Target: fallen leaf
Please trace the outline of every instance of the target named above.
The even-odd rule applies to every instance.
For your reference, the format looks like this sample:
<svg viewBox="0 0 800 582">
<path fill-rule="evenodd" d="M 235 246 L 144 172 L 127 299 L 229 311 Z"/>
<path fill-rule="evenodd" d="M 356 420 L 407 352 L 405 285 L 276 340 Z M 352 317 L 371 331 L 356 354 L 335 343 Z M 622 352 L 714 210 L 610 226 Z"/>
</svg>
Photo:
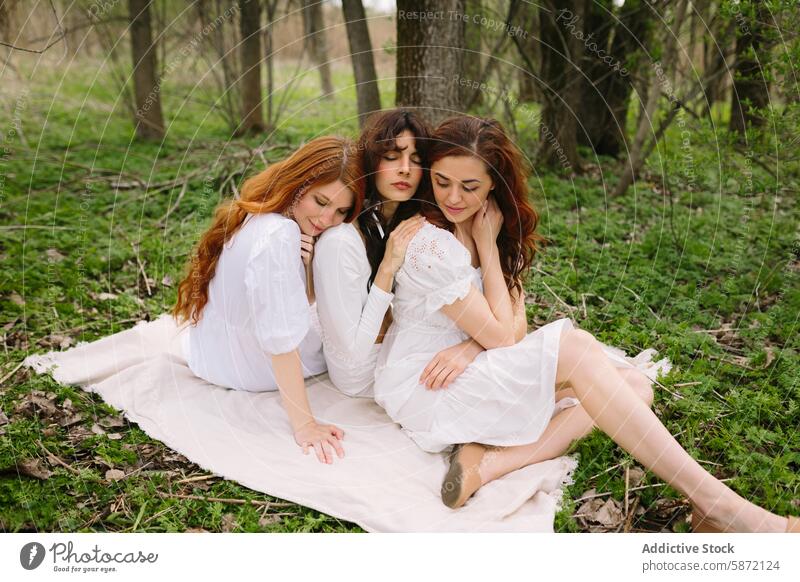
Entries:
<svg viewBox="0 0 800 582">
<path fill-rule="evenodd" d="M 105 476 L 106 480 L 113 481 L 118 481 L 124 478 L 126 474 L 122 471 L 117 469 L 111 469 L 105 472 Z"/>
<path fill-rule="evenodd" d="M 118 297 L 117 295 L 113 293 L 103 292 L 102 293 L 96 294 L 94 298 L 101 301 L 117 299 Z"/>
<path fill-rule="evenodd" d="M 238 526 L 235 519 L 234 515 L 230 513 L 227 513 L 222 516 L 221 523 L 222 532 L 229 533 L 235 530 Z"/>
<path fill-rule="evenodd" d="M 8 418 L 2 410 L 0 410 L 0 426 L 3 425 L 8 424 L 9 420 Z"/>
<path fill-rule="evenodd" d="M 62 427 L 66 428 L 74 425 L 79 423 L 83 421 L 83 415 L 77 412 L 75 412 L 64 416 L 58 420 L 58 424 Z"/>
<path fill-rule="evenodd" d="M 91 428 L 91 430 L 94 434 L 101 435 L 106 434 L 106 431 L 96 423 L 94 423 Z"/>
<path fill-rule="evenodd" d="M 107 436 L 110 440 L 119 440 L 123 438 L 123 436 L 121 434 L 117 433 L 108 433 Z"/>
<path fill-rule="evenodd" d="M 28 417 L 40 416 L 49 417 L 57 413 L 57 408 L 54 402 L 48 398 L 40 391 L 33 391 L 23 396 L 22 400 L 15 408 L 15 413 Z"/>
<path fill-rule="evenodd" d="M 771 346 L 767 346 L 765 349 L 766 354 L 766 358 L 765 363 L 763 367 L 765 368 L 769 367 L 771 363 L 775 360 L 775 349 Z"/>
<path fill-rule="evenodd" d="M 615 527 L 621 524 L 624 519 L 624 515 L 620 508 L 618 503 L 610 497 L 596 512 L 591 518 L 591 519 L 608 527 Z"/>
<path fill-rule="evenodd" d="M 39 479 L 45 480 L 51 477 L 52 473 L 42 461 L 38 458 L 36 459 L 23 460 L 18 465 L 20 473 Z"/>
<path fill-rule="evenodd" d="M 61 261 L 66 257 L 56 249 L 51 248 L 46 251 L 46 256 L 54 262 L 59 262 Z"/>
<path fill-rule="evenodd" d="M 16 292 L 12 292 L 10 296 L 10 300 L 15 304 L 19 306 L 24 306 L 26 303 L 24 299 L 17 293 Z"/>
<path fill-rule="evenodd" d="M 125 424 L 123 419 L 118 417 L 105 417 L 99 420 L 99 424 L 103 427 L 108 428 L 114 428 L 121 427 Z"/>
<path fill-rule="evenodd" d="M 59 347 L 64 350 L 72 344 L 72 338 L 58 333 L 52 333 L 47 339 L 50 345 Z"/>
<path fill-rule="evenodd" d="M 165 275 L 162 279 L 161 284 L 167 287 L 171 287 L 173 284 L 173 280 L 169 275 Z"/>
<path fill-rule="evenodd" d="M 282 517 L 277 515 L 271 514 L 267 514 L 259 519 L 258 523 L 260 527 L 265 527 L 282 521 Z"/>
<path fill-rule="evenodd" d="M 642 481 L 645 475 L 645 471 L 639 467 L 633 466 L 629 468 L 628 476 L 629 482 L 629 487 L 632 488 L 637 487 Z"/>
</svg>

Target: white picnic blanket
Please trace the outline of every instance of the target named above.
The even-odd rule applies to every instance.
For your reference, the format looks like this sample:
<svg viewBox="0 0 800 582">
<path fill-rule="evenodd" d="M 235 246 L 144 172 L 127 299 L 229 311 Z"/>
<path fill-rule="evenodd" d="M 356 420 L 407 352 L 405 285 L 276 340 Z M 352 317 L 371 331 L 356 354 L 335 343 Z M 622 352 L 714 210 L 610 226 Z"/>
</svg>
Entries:
<svg viewBox="0 0 800 582">
<path fill-rule="evenodd" d="M 40 373 L 49 371 L 59 383 L 77 385 L 100 396 L 148 434 L 209 471 L 258 491 L 307 506 L 376 532 L 552 532 L 555 513 L 560 504 L 563 485 L 569 484 L 578 460 L 566 456 L 520 469 L 484 486 L 459 510 L 448 509 L 440 499 L 440 486 L 448 465 L 444 454 L 426 454 L 370 399 L 347 397 L 336 390 L 325 375 L 306 381 L 313 412 L 320 421 L 335 424 L 344 430 L 345 459 L 335 458 L 331 466 L 319 462 L 314 454 L 304 455 L 295 443 L 278 392 L 254 393 L 221 388 L 193 376 L 181 352 L 181 337 L 182 329 L 166 314 L 155 321 L 141 323 L 128 330 L 65 351 L 27 357 L 25 364 Z"/>
</svg>

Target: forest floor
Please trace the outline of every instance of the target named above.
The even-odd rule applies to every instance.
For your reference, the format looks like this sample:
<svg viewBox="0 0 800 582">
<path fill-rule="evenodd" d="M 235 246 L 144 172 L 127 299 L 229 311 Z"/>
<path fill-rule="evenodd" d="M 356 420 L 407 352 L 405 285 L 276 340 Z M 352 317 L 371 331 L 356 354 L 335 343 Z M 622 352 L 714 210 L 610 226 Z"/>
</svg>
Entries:
<svg viewBox="0 0 800 582">
<path fill-rule="evenodd" d="M 229 196 L 242 179 L 316 134 L 356 134 L 355 97 L 346 91 L 336 95 L 335 106 L 315 99 L 312 89 L 298 84 L 278 130 L 266 138 L 228 139 L 229 131 L 203 100 L 164 91 L 164 110 L 171 128 L 164 144 L 143 144 L 132 140 L 130 120 L 111 89 L 96 83 L 90 87 L 53 69 L 10 100 L 13 110 L 1 112 L 4 152 L 0 166 L 0 531 L 316 531 L 361 531 L 358 526 L 211 475 L 147 435 L 94 395 L 34 374 L 20 365 L 27 355 L 88 342 L 154 318 L 171 308 L 186 258 L 221 195 Z M 533 201 L 541 216 L 539 231 L 551 241 L 526 279 L 530 329 L 566 315 L 605 342 L 634 354 L 651 346 L 675 368 L 656 385 L 654 409 L 665 425 L 698 461 L 743 496 L 780 514 L 800 514 L 800 340 L 797 333 L 800 310 L 798 172 L 782 168 L 780 182 L 727 144 L 707 121 L 694 121 L 690 157 L 678 132 L 671 132 L 637 184 L 621 197 L 611 196 L 621 165 L 585 152 L 586 166 L 578 176 L 536 171 L 531 180 Z M 688 531 L 686 500 L 597 430 L 570 448 L 581 459 L 554 525 L 557 531 Z M 535 133 L 519 118 L 520 145 L 532 157 Z"/>
</svg>

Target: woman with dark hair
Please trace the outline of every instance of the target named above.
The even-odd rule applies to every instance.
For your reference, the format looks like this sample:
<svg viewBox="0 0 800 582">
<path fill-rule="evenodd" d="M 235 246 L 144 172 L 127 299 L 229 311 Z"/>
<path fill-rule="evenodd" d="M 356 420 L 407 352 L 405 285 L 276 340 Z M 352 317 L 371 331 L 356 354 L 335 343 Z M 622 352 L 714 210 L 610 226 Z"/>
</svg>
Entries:
<svg viewBox="0 0 800 582">
<path fill-rule="evenodd" d="M 596 425 L 662 479 L 688 496 L 695 505 L 693 525 L 697 531 L 787 531 L 800 528 L 800 522 L 777 516 L 744 500 L 700 466 L 670 434 L 637 392 L 647 391 L 658 370 L 647 366 L 646 358 L 629 359 L 562 317 L 528 334 L 521 277 L 533 259 L 540 239 L 535 233 L 538 216 L 529 203 L 525 166 L 522 155 L 495 120 L 461 116 L 445 121 L 433 134 L 430 152 L 433 204 L 422 206 L 429 221 L 409 243 L 406 260 L 396 276 L 394 321 L 379 355 L 375 381 L 375 399 L 423 450 L 436 453 L 454 445 L 441 493 L 445 505 L 459 508 L 482 485 L 516 469 L 563 454 L 572 440 L 582 437 Z M 421 389 L 416 379 L 432 354 L 469 336 L 486 348 L 448 388 L 435 391 Z M 565 388 L 575 396 L 573 409 L 557 414 L 556 388 Z M 655 366 L 669 367 L 664 359 Z"/>
<path fill-rule="evenodd" d="M 203 234 L 191 258 L 187 274 L 179 286 L 173 314 L 178 321 L 191 323 L 183 345 L 189 367 L 196 376 L 223 387 L 257 392 L 279 390 L 297 443 L 306 455 L 312 446 L 321 462 L 332 463 L 332 448 L 343 457 L 340 441 L 344 434 L 336 425 L 318 425 L 308 403 L 304 378 L 326 371 L 320 339 L 314 328 L 313 285 L 309 275 L 312 238 L 333 226 L 356 219 L 363 202 L 363 180 L 353 144 L 347 139 L 327 135 L 310 141 L 287 158 L 245 181 L 240 198 L 223 203 L 217 208 L 210 228 Z"/>
<path fill-rule="evenodd" d="M 424 218 L 418 214 L 420 206 L 419 196 L 430 189 L 430 180 L 425 164 L 430 129 L 412 112 L 400 108 L 372 115 L 358 141 L 361 167 L 366 183 L 366 197 L 364 209 L 355 223 L 343 224 L 326 232 L 315 245 L 314 274 L 316 296 L 322 332 L 324 352 L 330 378 L 339 390 L 354 396 L 371 396 L 378 349 L 390 317 L 389 307 L 393 297 L 392 289 L 395 274 L 402 264 L 408 243 L 424 223 Z"/>
</svg>

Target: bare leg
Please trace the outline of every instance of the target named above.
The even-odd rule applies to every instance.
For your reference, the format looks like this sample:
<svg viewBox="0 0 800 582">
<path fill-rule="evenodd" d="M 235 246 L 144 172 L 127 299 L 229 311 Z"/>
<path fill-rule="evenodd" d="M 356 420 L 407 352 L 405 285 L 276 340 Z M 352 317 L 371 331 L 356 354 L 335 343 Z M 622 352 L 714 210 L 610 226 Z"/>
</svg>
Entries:
<svg viewBox="0 0 800 582">
<path fill-rule="evenodd" d="M 478 469 L 481 479 L 481 484 L 485 484 L 510 472 L 532 464 L 562 456 L 573 442 L 587 436 L 596 425 L 590 415 L 578 404 L 559 413 L 555 416 L 537 441 L 531 444 L 508 447 L 493 447 L 484 456 Z M 633 390 L 636 396 L 648 406 L 653 403 L 652 382 L 638 370 L 628 369 L 620 369 L 620 374 Z M 556 402 L 566 397 L 577 397 L 573 389 L 567 388 L 556 393 Z"/>
<path fill-rule="evenodd" d="M 651 410 L 632 394 L 630 386 L 625 382 L 603 352 L 597 340 L 585 330 L 565 330 L 561 335 L 556 383 L 569 381 L 583 407 L 601 429 L 651 471 L 688 497 L 712 524 L 722 529 L 741 532 L 760 531 L 782 532 L 786 530 L 787 519 L 771 513 L 745 500 L 709 473 L 686 452 Z"/>
</svg>

